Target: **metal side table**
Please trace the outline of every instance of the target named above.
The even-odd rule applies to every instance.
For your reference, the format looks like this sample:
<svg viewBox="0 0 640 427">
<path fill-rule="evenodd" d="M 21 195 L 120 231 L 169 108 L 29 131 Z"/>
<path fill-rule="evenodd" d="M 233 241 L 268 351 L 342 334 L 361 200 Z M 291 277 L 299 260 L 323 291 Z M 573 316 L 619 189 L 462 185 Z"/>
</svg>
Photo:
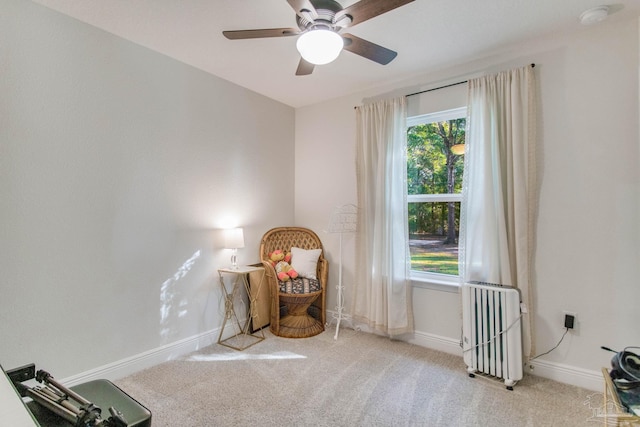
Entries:
<svg viewBox="0 0 640 427">
<path fill-rule="evenodd" d="M 237 269 L 224 268 L 218 270 L 220 283 L 223 293 L 225 305 L 225 316 L 219 333 L 218 343 L 233 349 L 241 351 L 265 339 L 264 330 L 261 329 L 252 333 L 249 328 L 252 323 L 252 318 L 254 324 L 259 324 L 258 313 L 256 309 L 256 302 L 264 281 L 265 272 L 263 267 L 241 266 Z M 242 288 L 246 291 L 249 301 L 248 310 L 246 310 L 246 317 L 241 321 L 243 313 L 239 313 L 236 309 L 236 300 L 240 301 L 240 305 L 246 306 L 241 298 Z M 258 285 L 254 290 L 253 295 L 250 289 L 248 279 L 248 274 L 257 271 L 262 271 Z M 233 329 L 233 334 L 223 339 L 225 328 L 231 326 Z M 231 282 L 231 287 L 229 288 L 224 279 L 229 276 L 233 276 Z"/>
</svg>

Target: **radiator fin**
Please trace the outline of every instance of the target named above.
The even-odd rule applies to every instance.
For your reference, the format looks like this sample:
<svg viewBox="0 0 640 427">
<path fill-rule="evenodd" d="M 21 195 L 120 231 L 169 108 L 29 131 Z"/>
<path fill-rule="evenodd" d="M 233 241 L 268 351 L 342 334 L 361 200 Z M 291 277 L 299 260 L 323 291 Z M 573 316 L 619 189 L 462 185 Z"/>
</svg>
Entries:
<svg viewBox="0 0 640 427">
<path fill-rule="evenodd" d="M 464 358 L 469 374 L 481 373 L 486 375 L 504 379 L 505 385 L 511 389 L 516 382 L 522 378 L 522 334 L 519 291 L 515 288 L 483 283 L 471 283 L 462 285 L 463 317 L 463 344 Z"/>
</svg>

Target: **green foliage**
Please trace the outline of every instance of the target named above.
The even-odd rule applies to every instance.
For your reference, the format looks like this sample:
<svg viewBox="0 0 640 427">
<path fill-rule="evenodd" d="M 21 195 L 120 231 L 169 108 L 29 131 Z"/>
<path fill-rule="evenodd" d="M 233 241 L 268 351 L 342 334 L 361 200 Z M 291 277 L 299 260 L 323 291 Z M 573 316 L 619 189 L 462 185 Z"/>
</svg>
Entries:
<svg viewBox="0 0 640 427">
<path fill-rule="evenodd" d="M 466 118 L 417 125 L 409 128 L 407 132 L 407 176 L 408 194 L 438 194 L 457 193 L 461 192 L 464 163 L 462 155 L 456 155 L 451 150 L 451 146 L 465 143 L 465 132 Z M 409 233 L 426 233 L 446 235 L 452 222 L 449 216 L 449 209 L 455 209 L 455 218 L 459 218 L 459 203 L 409 203 Z M 458 225 L 456 220 L 454 225 L 457 232 Z"/>
<path fill-rule="evenodd" d="M 446 235 L 448 230 L 448 212 L 451 204 L 453 204 L 455 211 L 455 218 L 459 218 L 460 210 L 460 203 L 454 202 L 453 203 L 443 202 L 438 203 L 435 202 L 431 203 L 409 203 L 408 210 L 409 230 L 410 234 L 419 234 Z M 455 229 L 458 230 L 459 225 L 456 219 Z"/>
<path fill-rule="evenodd" d="M 447 169 L 452 166 L 454 173 L 453 192 L 460 192 L 462 183 L 463 157 L 452 153 L 450 147 L 456 144 L 462 144 L 465 140 L 465 125 L 467 121 L 463 118 L 453 120 L 417 125 L 409 128 L 407 134 L 407 162 L 408 194 L 430 194 L 449 193 L 448 188 L 449 182 Z"/>
</svg>

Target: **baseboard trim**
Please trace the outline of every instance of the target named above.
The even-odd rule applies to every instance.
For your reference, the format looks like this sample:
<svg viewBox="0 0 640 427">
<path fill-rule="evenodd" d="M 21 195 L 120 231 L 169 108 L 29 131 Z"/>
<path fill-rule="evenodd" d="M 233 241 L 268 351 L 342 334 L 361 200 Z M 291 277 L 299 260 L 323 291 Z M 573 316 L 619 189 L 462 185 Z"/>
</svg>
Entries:
<svg viewBox="0 0 640 427">
<path fill-rule="evenodd" d="M 219 328 L 212 330 L 165 345 L 91 370 L 60 380 L 66 386 L 71 386 L 98 379 L 116 380 L 139 371 L 176 358 L 217 342 L 217 337 L 219 333 Z"/>
<path fill-rule="evenodd" d="M 462 357 L 462 351 L 459 340 L 434 334 L 418 331 L 397 337 L 397 339 L 424 347 L 444 352 L 450 354 Z M 346 323 L 351 327 L 366 333 L 371 333 L 375 334 L 378 333 L 363 323 L 355 322 L 349 318 Z M 327 319 L 330 319 L 328 329 L 335 326 L 335 320 L 337 313 L 327 309 Z M 340 326 L 346 326 L 343 322 Z"/>
<path fill-rule="evenodd" d="M 601 372 L 584 369 L 558 363 L 541 360 L 534 360 L 525 366 L 525 372 L 534 375 L 595 391 L 602 391 L 603 387 L 603 380 Z"/>
<path fill-rule="evenodd" d="M 535 360 L 525 365 L 524 374 L 531 374 L 563 383 L 576 386 L 595 391 L 601 391 L 603 386 L 603 379 L 600 371 L 594 371 L 563 364 L 541 360 Z M 459 345 L 459 341 L 451 338 L 423 332 L 416 331 L 412 336 L 408 337 L 405 341 L 428 348 L 445 352 L 454 355 L 462 357 L 462 350 Z"/>
<path fill-rule="evenodd" d="M 179 357 L 215 343 L 219 332 L 219 327 L 212 330 L 165 345 L 70 377 L 60 380 L 65 386 L 71 386 L 93 380 L 100 379 L 115 380 L 156 365 Z M 596 391 L 601 391 L 603 384 L 601 372 L 579 368 L 568 365 L 540 360 L 534 360 L 525 366 L 525 373 Z M 463 353 L 458 340 L 452 338 L 424 332 L 418 331 L 401 337 L 402 341 L 461 357 Z M 364 332 L 372 332 L 362 325 L 357 327 Z"/>
<path fill-rule="evenodd" d="M 450 354 L 462 357 L 462 351 L 459 341 L 451 338 L 425 332 L 415 331 L 414 333 L 402 340 L 424 347 L 444 352 Z"/>
</svg>

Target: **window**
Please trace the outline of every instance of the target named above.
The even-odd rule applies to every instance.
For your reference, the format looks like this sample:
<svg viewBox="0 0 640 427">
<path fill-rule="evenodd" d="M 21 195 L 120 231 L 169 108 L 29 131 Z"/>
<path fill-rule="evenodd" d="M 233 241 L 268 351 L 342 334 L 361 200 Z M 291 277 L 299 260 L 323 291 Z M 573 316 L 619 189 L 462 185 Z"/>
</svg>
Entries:
<svg viewBox="0 0 640 427">
<path fill-rule="evenodd" d="M 464 165 L 463 157 L 464 151 L 466 116 L 466 107 L 436 113 L 412 117 L 407 120 L 407 159 L 409 238 L 412 276 L 418 276 L 424 279 L 439 282 L 453 281 L 458 275 L 458 243 L 462 180 Z"/>
</svg>

